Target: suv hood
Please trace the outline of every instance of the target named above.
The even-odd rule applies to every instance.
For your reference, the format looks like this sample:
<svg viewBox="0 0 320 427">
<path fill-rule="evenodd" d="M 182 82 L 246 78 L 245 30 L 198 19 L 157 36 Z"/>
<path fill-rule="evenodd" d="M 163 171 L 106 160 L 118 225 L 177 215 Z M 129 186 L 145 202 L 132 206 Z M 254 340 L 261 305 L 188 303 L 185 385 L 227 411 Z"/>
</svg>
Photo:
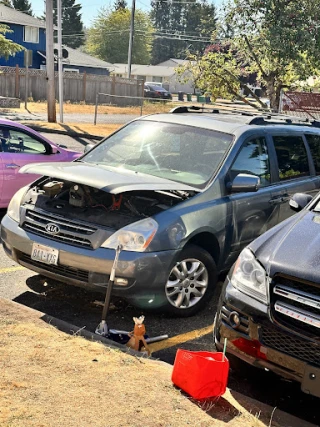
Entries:
<svg viewBox="0 0 320 427">
<path fill-rule="evenodd" d="M 309 211 L 302 211 L 302 212 L 290 218 L 276 226 L 249 245 L 258 259 L 265 267 L 270 277 L 272 277 L 277 273 L 285 274 L 291 276 L 301 278 L 308 281 L 320 283 L 320 214 Z"/>
<path fill-rule="evenodd" d="M 133 172 L 129 170 L 79 162 L 74 162 L 70 163 L 43 163 L 24 165 L 18 173 L 35 174 L 71 181 L 96 188 L 114 194 L 118 194 L 129 191 L 145 190 L 162 191 L 167 191 L 171 190 L 180 191 L 194 191 L 199 192 L 199 189 L 180 183 L 166 179 L 146 174 Z"/>
</svg>

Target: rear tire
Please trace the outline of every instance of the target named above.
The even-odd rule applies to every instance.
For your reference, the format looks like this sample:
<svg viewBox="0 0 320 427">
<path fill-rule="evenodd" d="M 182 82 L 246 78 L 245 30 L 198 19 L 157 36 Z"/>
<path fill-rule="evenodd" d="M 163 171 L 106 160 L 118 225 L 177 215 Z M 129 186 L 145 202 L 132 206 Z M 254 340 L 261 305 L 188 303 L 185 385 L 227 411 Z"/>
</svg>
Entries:
<svg viewBox="0 0 320 427">
<path fill-rule="evenodd" d="M 205 307 L 211 298 L 214 292 L 217 282 L 217 271 L 215 263 L 212 257 L 207 251 L 200 247 L 195 245 L 188 245 L 182 251 L 172 267 L 165 285 L 165 293 L 167 301 L 166 310 L 171 314 L 180 317 L 188 317 L 193 315 Z"/>
</svg>

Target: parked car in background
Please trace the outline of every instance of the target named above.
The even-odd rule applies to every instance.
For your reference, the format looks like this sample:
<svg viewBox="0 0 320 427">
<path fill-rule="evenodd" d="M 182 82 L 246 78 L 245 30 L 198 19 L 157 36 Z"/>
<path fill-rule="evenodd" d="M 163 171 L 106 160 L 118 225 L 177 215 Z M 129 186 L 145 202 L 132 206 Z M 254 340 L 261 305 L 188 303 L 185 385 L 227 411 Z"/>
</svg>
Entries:
<svg viewBox="0 0 320 427">
<path fill-rule="evenodd" d="M 144 90 L 144 96 L 148 98 L 163 99 L 171 100 L 172 98 L 172 94 L 162 87 L 154 85 L 146 85 L 145 83 Z"/>
<path fill-rule="evenodd" d="M 163 87 L 163 83 L 161 82 L 150 82 L 146 81 L 145 84 L 146 85 L 156 86 Z"/>
<path fill-rule="evenodd" d="M 287 202 L 295 192 L 306 192 L 313 197 L 320 190 L 320 129 L 317 122 L 290 122 L 287 116 L 268 115 L 260 116 L 247 112 L 237 114 L 218 112 L 216 108 L 182 107 L 175 108 L 171 113 L 149 115 L 132 121 L 101 142 L 73 163 L 24 166 L 22 173 L 45 175 L 15 195 L 2 222 L 1 235 L 5 252 L 14 260 L 24 266 L 54 280 L 105 292 L 117 246 L 121 243 L 122 249 L 114 283 L 113 294 L 143 309 L 160 309 L 182 316 L 189 316 L 201 309 L 213 294 L 218 280 L 218 274 L 229 270 L 242 250 L 255 238 L 293 214 Z"/>
<path fill-rule="evenodd" d="M 50 141 L 37 132 L 28 127 L 12 121 L 0 119 L 0 208 L 4 208 L 8 206 L 10 200 L 17 190 L 35 180 L 39 176 L 33 175 L 19 174 L 20 168 L 29 163 L 50 162 L 69 162 L 80 156 L 80 153 L 65 149 Z"/>
<path fill-rule="evenodd" d="M 228 338 L 227 351 L 232 362 L 241 369 L 249 364 L 259 368 L 270 370 L 288 379 L 300 382 L 303 392 L 320 397 L 320 264 L 319 260 L 320 234 L 320 194 L 304 209 L 311 199 L 309 195 L 295 194 L 290 202 L 292 208 L 301 212 L 276 226 L 258 238 L 243 250 L 225 282 L 219 304 L 214 327 L 216 346 L 222 350 L 224 338 Z"/>
</svg>

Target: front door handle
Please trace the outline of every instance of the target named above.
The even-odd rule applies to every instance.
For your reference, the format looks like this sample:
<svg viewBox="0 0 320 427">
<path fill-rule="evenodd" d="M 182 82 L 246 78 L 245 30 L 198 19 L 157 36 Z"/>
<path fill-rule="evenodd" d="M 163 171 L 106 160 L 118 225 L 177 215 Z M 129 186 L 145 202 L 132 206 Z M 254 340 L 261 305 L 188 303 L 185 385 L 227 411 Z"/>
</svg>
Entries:
<svg viewBox="0 0 320 427">
<path fill-rule="evenodd" d="M 9 163 L 11 164 L 6 164 L 5 167 L 7 169 L 15 169 L 20 168 L 20 166 L 14 163 Z"/>
<path fill-rule="evenodd" d="M 275 205 L 283 203 L 283 197 L 281 196 L 276 196 L 272 198 L 269 201 L 269 202 L 271 205 Z"/>
</svg>

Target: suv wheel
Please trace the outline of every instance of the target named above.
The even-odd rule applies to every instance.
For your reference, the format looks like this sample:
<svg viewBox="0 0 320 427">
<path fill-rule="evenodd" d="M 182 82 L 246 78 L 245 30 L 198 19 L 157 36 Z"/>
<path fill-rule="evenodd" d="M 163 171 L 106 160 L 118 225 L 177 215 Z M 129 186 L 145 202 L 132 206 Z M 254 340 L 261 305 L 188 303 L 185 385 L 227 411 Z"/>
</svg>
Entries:
<svg viewBox="0 0 320 427">
<path fill-rule="evenodd" d="M 171 313 L 183 317 L 191 316 L 203 308 L 205 304 L 209 301 L 214 291 L 217 280 L 216 266 L 214 260 L 208 252 L 200 247 L 193 245 L 188 245 L 181 253 L 171 270 L 165 286 L 165 292 L 167 300 L 167 310 Z"/>
</svg>

